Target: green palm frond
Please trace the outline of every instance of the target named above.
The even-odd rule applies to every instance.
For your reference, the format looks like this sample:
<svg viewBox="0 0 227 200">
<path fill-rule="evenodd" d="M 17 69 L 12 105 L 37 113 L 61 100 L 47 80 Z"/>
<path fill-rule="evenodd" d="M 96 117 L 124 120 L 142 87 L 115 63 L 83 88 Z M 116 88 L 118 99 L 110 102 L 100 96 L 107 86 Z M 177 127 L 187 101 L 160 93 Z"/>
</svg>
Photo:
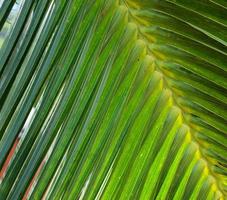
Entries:
<svg viewBox="0 0 227 200">
<path fill-rule="evenodd" d="M 227 3 L 223 0 L 126 0 L 122 1 L 112 0 L 27 0 L 21 1 L 5 0 L 0 9 L 0 25 L 2 32 L 15 4 L 21 9 L 17 12 L 16 20 L 4 38 L 0 38 L 3 42 L 0 53 L 0 199 L 141 199 L 200 199 L 225 199 L 227 195 L 227 17 Z"/>
</svg>

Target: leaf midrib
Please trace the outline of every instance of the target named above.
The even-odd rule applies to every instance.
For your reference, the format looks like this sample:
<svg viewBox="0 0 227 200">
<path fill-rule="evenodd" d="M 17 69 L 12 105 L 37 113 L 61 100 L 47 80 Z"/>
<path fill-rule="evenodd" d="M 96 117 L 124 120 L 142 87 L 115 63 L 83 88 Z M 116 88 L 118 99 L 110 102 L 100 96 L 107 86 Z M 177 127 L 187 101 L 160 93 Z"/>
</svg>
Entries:
<svg viewBox="0 0 227 200">
<path fill-rule="evenodd" d="M 221 181 L 218 177 L 216 173 L 211 170 L 211 165 L 212 165 L 204 154 L 203 154 L 201 149 L 203 148 L 201 145 L 200 141 L 196 138 L 194 133 L 197 131 L 192 127 L 192 126 L 190 122 L 186 119 L 185 115 L 187 115 L 187 114 L 182 108 L 182 107 L 176 100 L 178 96 L 174 91 L 170 85 L 169 85 L 167 80 L 165 79 L 167 78 L 166 76 L 158 66 L 159 65 L 153 65 L 155 66 L 155 70 L 159 72 L 163 77 L 163 87 L 171 91 L 172 93 L 173 102 L 173 106 L 175 106 L 180 109 L 180 110 L 182 114 L 182 119 L 183 117 L 182 123 L 186 125 L 189 128 L 192 142 L 196 143 L 198 145 L 199 149 L 198 149 L 201 156 L 201 158 L 200 159 L 205 161 L 206 165 L 209 170 L 209 172 L 208 172 L 214 179 L 215 180 L 214 183 L 217 187 L 217 189 L 222 193 L 222 197 L 225 194 L 223 190 L 220 186 Z M 130 8 L 125 1 L 126 0 L 122 0 L 125 2 L 119 4 L 125 6 L 128 10 L 129 16 L 128 14 L 129 21 L 128 19 L 128 23 L 134 23 L 138 28 L 139 30 L 139 26 L 138 22 L 135 21 L 134 18 L 133 14 L 130 12 Z M 142 31 L 138 31 L 137 38 L 143 41 L 148 46 L 150 42 L 145 38 L 141 32 Z M 148 47 L 147 49 L 147 54 L 153 58 L 154 60 L 156 59 Z"/>
</svg>

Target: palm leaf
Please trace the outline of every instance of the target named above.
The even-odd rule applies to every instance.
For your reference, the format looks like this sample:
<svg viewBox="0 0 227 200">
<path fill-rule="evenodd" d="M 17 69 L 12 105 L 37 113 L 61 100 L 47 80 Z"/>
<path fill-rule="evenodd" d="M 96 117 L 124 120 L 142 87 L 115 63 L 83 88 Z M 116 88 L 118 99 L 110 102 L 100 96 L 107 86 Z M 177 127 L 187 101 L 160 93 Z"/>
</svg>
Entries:
<svg viewBox="0 0 227 200">
<path fill-rule="evenodd" d="M 17 12 L 16 22 L 5 36 L 0 51 L 0 103 L 0 199 L 156 199 L 225 199 L 227 194 L 227 40 L 226 3 L 222 0 L 154 0 L 150 1 L 130 0 L 119 1 L 113 0 L 45 0 L 23 1 L 5 0 L 0 9 L 0 26 L 2 31 L 15 5 L 20 5 L 21 10 Z"/>
</svg>

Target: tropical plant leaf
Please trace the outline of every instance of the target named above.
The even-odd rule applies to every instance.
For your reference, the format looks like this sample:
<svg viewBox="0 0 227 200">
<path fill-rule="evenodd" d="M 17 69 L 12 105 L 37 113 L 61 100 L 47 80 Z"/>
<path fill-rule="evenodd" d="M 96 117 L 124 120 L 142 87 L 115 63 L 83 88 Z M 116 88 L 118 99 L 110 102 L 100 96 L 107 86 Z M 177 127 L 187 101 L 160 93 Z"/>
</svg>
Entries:
<svg viewBox="0 0 227 200">
<path fill-rule="evenodd" d="M 226 18 L 227 6 L 224 0 L 121 0 L 36 0 L 32 1 L 26 0 L 17 2 L 5 0 L 0 9 L 0 28 L 4 26 L 15 3 L 20 4 L 21 10 L 15 23 L 3 40 L 0 52 L 0 123 L 0 199 L 160 199 L 225 199 L 227 194 L 227 38 L 227 23 Z"/>
</svg>

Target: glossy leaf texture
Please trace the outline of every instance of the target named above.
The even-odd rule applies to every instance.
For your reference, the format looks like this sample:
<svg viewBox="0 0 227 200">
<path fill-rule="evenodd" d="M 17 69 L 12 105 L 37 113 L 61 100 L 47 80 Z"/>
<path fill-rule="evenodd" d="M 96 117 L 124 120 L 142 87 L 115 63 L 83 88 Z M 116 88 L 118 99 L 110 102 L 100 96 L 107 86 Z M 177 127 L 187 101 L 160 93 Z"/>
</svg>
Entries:
<svg viewBox="0 0 227 200">
<path fill-rule="evenodd" d="M 5 39 L 0 50 L 0 163 L 0 199 L 52 199 L 142 199 L 184 199 L 225 199 L 227 194 L 227 42 L 227 4 L 221 0 L 127 0 L 123 1 L 111 0 L 23 0 L 16 22 Z M 0 26 L 4 26 L 15 1 L 4 1 L 0 11 Z"/>
</svg>

